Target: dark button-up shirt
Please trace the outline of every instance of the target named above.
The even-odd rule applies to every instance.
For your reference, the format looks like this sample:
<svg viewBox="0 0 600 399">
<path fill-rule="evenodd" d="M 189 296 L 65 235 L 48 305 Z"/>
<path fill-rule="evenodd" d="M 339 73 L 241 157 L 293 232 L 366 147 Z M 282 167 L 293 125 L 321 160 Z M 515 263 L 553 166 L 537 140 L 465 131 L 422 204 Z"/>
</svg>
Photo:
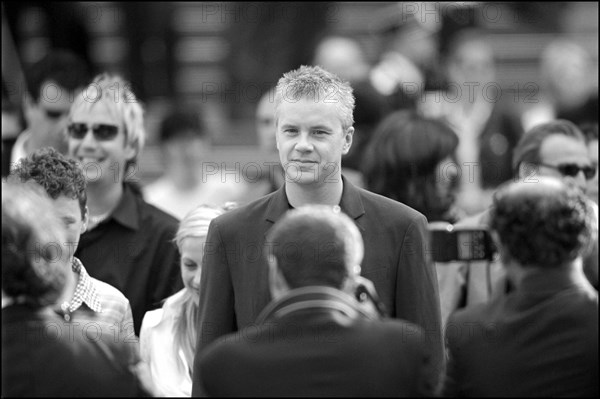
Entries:
<svg viewBox="0 0 600 399">
<path fill-rule="evenodd" d="M 144 312 L 160 307 L 160 302 L 183 287 L 178 262 L 178 251 L 173 241 L 178 225 L 176 219 L 146 202 L 127 185 L 125 185 L 122 198 L 111 216 L 92 230 L 86 232 L 82 235 L 75 255 L 82 261 L 90 275 L 117 288 L 129 299 L 132 309 L 135 332 L 138 336 Z"/>
</svg>

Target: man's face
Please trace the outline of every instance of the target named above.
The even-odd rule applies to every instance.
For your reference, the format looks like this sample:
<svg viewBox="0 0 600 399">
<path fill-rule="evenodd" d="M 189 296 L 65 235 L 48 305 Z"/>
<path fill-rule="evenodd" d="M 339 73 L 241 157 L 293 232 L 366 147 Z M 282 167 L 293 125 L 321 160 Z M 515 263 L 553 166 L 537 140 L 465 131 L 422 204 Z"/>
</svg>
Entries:
<svg viewBox="0 0 600 399">
<path fill-rule="evenodd" d="M 27 119 L 29 129 L 40 139 L 49 146 L 53 146 L 59 150 L 66 146 L 66 139 L 63 134 L 67 121 L 67 117 L 71 104 L 71 96 L 74 95 L 53 81 L 46 81 L 41 87 L 39 95 L 39 99 L 37 103 L 30 103 L 26 106 L 26 110 L 25 114 Z"/>
<path fill-rule="evenodd" d="M 80 235 L 86 230 L 87 224 L 87 212 L 82 215 L 81 209 L 78 200 L 62 195 L 52 200 L 58 216 L 64 224 L 66 235 L 66 242 L 61 244 L 65 255 L 64 259 L 70 261 L 78 245 Z"/>
<path fill-rule="evenodd" d="M 83 138 L 77 138 L 69 134 L 68 143 L 69 155 L 81 164 L 88 184 L 106 184 L 115 183 L 122 184 L 125 171 L 126 162 L 134 157 L 136 152 L 132 145 L 127 142 L 124 127 L 120 121 L 116 120 L 105 103 L 99 102 L 91 108 L 78 107 L 72 111 L 71 123 L 77 124 L 79 123 L 86 124 L 88 129 Z M 106 125 L 118 127 L 118 134 L 110 140 L 103 140 L 92 134 L 91 125 Z"/>
<path fill-rule="evenodd" d="M 449 65 L 449 71 L 450 79 L 453 84 L 459 85 L 461 90 L 469 90 L 465 84 L 468 82 L 475 82 L 483 86 L 495 80 L 495 71 L 493 54 L 491 49 L 484 42 L 476 41 L 470 41 L 463 44 L 457 51 L 454 58 Z M 481 93 L 482 87 L 476 87 L 475 90 Z"/>
<path fill-rule="evenodd" d="M 301 184 L 314 184 L 321 185 L 326 183 L 339 181 L 341 174 L 341 157 L 348 152 L 352 143 L 353 128 L 343 129 L 339 112 L 334 102 L 325 102 L 322 95 L 318 102 L 311 98 L 302 98 L 294 102 L 290 100 L 283 100 L 279 107 L 276 138 L 281 163 L 286 173 L 286 182 Z"/>
<path fill-rule="evenodd" d="M 562 165 L 567 165 L 571 164 L 581 166 L 591 166 L 591 162 L 588 156 L 588 151 L 584 142 L 571 137 L 560 134 L 554 134 L 547 137 L 543 142 L 540 148 L 540 155 L 541 163 L 547 166 L 540 165 L 538 170 L 539 176 L 552 176 L 560 178 L 564 180 L 573 180 L 585 193 L 587 180 L 581 171 L 575 176 L 569 176 L 561 173 L 558 168 Z"/>
</svg>

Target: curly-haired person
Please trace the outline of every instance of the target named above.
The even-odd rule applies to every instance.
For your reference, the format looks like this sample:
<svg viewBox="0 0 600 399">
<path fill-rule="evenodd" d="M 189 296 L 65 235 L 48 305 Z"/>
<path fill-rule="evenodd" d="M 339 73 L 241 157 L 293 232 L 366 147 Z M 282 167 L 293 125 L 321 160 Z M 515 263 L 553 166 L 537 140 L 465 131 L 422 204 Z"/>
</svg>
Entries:
<svg viewBox="0 0 600 399">
<path fill-rule="evenodd" d="M 65 290 L 58 302 L 59 306 L 58 310 L 66 321 L 85 325 L 93 336 L 114 340 L 131 342 L 132 349 L 136 349 L 131 307 L 127 298 L 115 287 L 90 276 L 82 263 L 74 254 L 77 248 L 81 234 L 86 230 L 89 218 L 87 206 L 86 183 L 83 172 L 75 161 L 67 158 L 51 147 L 36 150 L 24 159 L 10 172 L 9 181 L 27 183 L 34 182 L 41 186 L 52 200 L 53 207 L 64 225 L 67 234 L 66 239 L 60 243 L 60 257 L 71 266 L 72 273 L 66 273 Z"/>
<path fill-rule="evenodd" d="M 496 194 L 491 214 L 490 225 L 502 263 L 514 288 L 510 293 L 486 303 L 460 310 L 451 315 L 445 331 L 449 356 L 448 372 L 444 392 L 447 396 L 594 396 L 598 396 L 598 294 L 583 273 L 583 256 L 597 237 L 598 227 L 591 201 L 571 182 L 540 176 L 535 184 L 527 181 L 517 182 L 501 188 Z"/>
<path fill-rule="evenodd" d="M 3 181 L 2 186 L 2 335 L 2 397 L 42 397 L 138 396 L 146 393 L 139 389 L 138 380 L 128 365 L 128 350 L 122 342 L 93 339 L 85 325 L 65 322 L 49 308 L 62 294 L 70 274 L 69 266 L 59 254 L 57 243 L 67 241 L 65 229 L 52 201 L 37 184 L 22 184 Z"/>
</svg>

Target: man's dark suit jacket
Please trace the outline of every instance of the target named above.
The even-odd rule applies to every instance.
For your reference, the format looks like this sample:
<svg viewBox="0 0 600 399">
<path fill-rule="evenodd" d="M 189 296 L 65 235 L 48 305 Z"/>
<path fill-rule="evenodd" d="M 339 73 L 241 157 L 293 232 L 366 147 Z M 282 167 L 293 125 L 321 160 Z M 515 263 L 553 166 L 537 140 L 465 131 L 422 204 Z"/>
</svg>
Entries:
<svg viewBox="0 0 600 399">
<path fill-rule="evenodd" d="M 598 396 L 598 295 L 581 271 L 558 269 L 546 269 L 525 277 L 520 287 L 506 296 L 456 312 L 450 317 L 446 329 L 446 337 L 449 353 L 448 374 L 443 393 L 448 396 L 494 396 L 553 397 Z"/>
<path fill-rule="evenodd" d="M 49 309 L 33 309 L 26 305 L 10 305 L 2 310 L 2 396 L 12 396 L 27 397 L 35 396 L 76 397 L 103 396 L 138 396 L 143 393 L 139 387 L 137 377 L 128 369 L 130 354 L 127 347 L 121 343 L 106 342 L 99 339 L 97 327 L 66 322 Z"/>
<path fill-rule="evenodd" d="M 390 316 L 411 322 L 423 328 L 427 344 L 431 346 L 435 365 L 443 372 L 443 343 L 440 322 L 440 308 L 436 272 L 426 248 L 428 240 L 427 221 L 422 214 L 398 202 L 353 186 L 348 180 L 344 179 L 344 186 L 340 206 L 342 211 L 353 219 L 361 232 L 364 241 L 365 251 L 361 274 L 372 281 Z M 290 208 L 285 191 L 285 185 L 277 191 L 247 205 L 220 216 L 211 222 L 205 248 L 200 293 L 200 308 L 198 322 L 198 352 L 220 336 L 233 332 L 253 324 L 261 311 L 271 301 L 268 280 L 268 267 L 263 249 L 267 232 Z M 198 361 L 194 362 L 194 375 L 198 370 Z M 192 395 L 197 391 L 195 383 Z"/>
<path fill-rule="evenodd" d="M 200 368 L 196 383 L 203 387 L 201 394 L 211 396 L 431 396 L 433 392 L 432 378 L 434 373 L 425 346 L 423 330 L 413 324 L 391 319 L 375 320 L 356 311 L 351 298 L 341 292 L 329 287 L 311 286 L 290 291 L 276 302 L 271 303 L 260 316 L 256 326 L 251 326 L 213 342 L 199 357 Z"/>
</svg>

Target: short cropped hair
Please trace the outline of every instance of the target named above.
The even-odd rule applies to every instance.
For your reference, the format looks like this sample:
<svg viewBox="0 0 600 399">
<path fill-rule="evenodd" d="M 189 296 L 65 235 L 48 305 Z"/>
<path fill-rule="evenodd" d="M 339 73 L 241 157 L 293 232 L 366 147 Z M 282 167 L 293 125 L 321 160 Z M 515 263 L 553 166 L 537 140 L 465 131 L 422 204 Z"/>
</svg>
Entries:
<svg viewBox="0 0 600 399">
<path fill-rule="evenodd" d="M 353 90 L 349 83 L 343 81 L 336 75 L 318 66 L 301 66 L 300 68 L 286 73 L 280 78 L 276 87 L 275 103 L 276 111 L 276 119 L 278 120 L 279 107 L 283 101 L 295 102 L 302 98 L 320 99 L 322 98 L 327 102 L 335 103 L 338 109 L 343 129 L 347 129 L 353 126 L 354 122 L 353 112 L 355 105 L 355 99 L 353 94 Z"/>
<path fill-rule="evenodd" d="M 29 68 L 26 73 L 26 78 L 28 90 L 35 103 L 39 101 L 40 93 L 43 84 L 49 81 L 53 81 L 60 86 L 70 92 L 74 92 L 89 83 L 90 78 L 88 66 L 85 61 L 70 51 L 62 49 L 53 50 Z M 67 93 L 62 94 L 67 96 Z"/>
<path fill-rule="evenodd" d="M 62 195 L 72 199 L 77 199 L 79 203 L 82 218 L 84 218 L 86 211 L 87 198 L 86 191 L 86 181 L 82 170 L 75 161 L 63 155 L 51 147 L 48 147 L 37 150 L 21 160 L 10 172 L 9 179 L 13 179 L 18 180 L 23 183 L 32 180 L 40 185 L 53 200 Z"/>
<path fill-rule="evenodd" d="M 497 232 L 500 242 L 510 255 L 525 267 L 531 266 L 547 268 L 558 267 L 574 260 L 580 255 L 584 255 L 590 244 L 597 236 L 597 220 L 591 203 L 579 189 L 572 184 L 549 177 L 540 177 L 537 184 L 520 182 L 504 185 L 495 193 L 491 215 L 490 228 Z"/>
<path fill-rule="evenodd" d="M 198 138 L 202 139 L 207 138 L 207 130 L 202 122 L 200 112 L 189 110 L 176 110 L 165 116 L 161 123 L 159 136 L 161 143 L 164 143 L 174 139 L 185 137 Z"/>
<path fill-rule="evenodd" d="M 560 119 L 549 122 L 540 124 L 533 127 L 522 136 L 514 150 L 512 163 L 514 176 L 518 175 L 520 164 L 527 163 L 537 165 L 542 161 L 540 157 L 540 149 L 544 141 L 550 136 L 556 134 L 560 134 L 565 136 L 572 137 L 585 143 L 585 137 L 579 128 L 573 123 L 567 120 Z"/>
<path fill-rule="evenodd" d="M 306 286 L 319 285 L 329 286 L 339 289 L 343 286 L 345 279 L 349 276 L 351 267 L 359 266 L 363 257 L 364 249 L 362 237 L 355 224 L 348 216 L 334 211 L 331 207 L 311 205 L 289 211 L 268 233 L 267 246 L 267 253 L 276 259 L 278 268 L 288 284 L 292 289 Z"/>
<path fill-rule="evenodd" d="M 19 298 L 36 307 L 46 306 L 56 301 L 62 293 L 67 275 L 70 270 L 57 254 L 66 238 L 62 222 L 58 218 L 50 201 L 42 189 L 34 184 L 18 184 L 14 182 L 2 182 L 2 292 L 12 298 Z"/>
<path fill-rule="evenodd" d="M 101 103 L 106 105 L 114 119 L 123 126 L 127 142 L 136 150 L 136 157 L 140 153 L 144 146 L 146 138 L 146 133 L 144 125 L 144 111 L 140 101 L 131 90 L 131 84 L 119 76 L 105 73 L 96 76 L 80 95 L 76 96 L 70 111 L 70 118 L 74 111 L 82 108 L 87 111 L 91 111 L 96 104 Z M 135 158 L 128 163 L 128 164 L 135 163 Z"/>
</svg>

